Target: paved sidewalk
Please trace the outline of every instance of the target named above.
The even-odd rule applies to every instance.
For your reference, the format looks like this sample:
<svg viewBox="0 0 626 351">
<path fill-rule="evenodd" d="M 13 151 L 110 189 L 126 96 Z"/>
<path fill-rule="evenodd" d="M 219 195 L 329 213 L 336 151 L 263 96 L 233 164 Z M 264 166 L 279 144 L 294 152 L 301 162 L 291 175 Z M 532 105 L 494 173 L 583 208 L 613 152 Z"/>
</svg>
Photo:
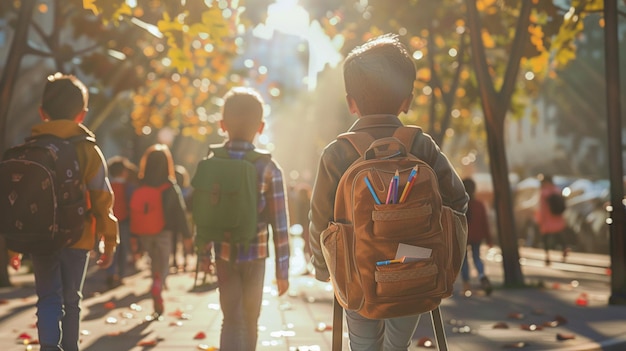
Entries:
<svg viewBox="0 0 626 351">
<path fill-rule="evenodd" d="M 528 284 L 543 288 L 502 289 L 501 264 L 496 250 L 487 255 L 486 269 L 496 289 L 489 297 L 477 290 L 471 297 L 456 295 L 443 301 L 442 308 L 449 349 L 454 351 L 503 350 L 511 349 L 579 351 L 596 350 L 626 350 L 626 306 L 607 306 L 609 291 L 609 276 L 596 273 L 585 273 L 584 267 L 578 270 L 556 262 L 549 268 L 544 267 L 542 260 L 524 259 L 523 271 Z M 219 345 L 221 315 L 217 291 L 210 284 L 193 292 L 193 273 L 179 273 L 168 277 L 169 290 L 165 294 L 166 315 L 162 321 L 147 321 L 145 317 L 152 312 L 147 271 L 140 271 L 125 279 L 123 286 L 106 291 L 103 273 L 92 266 L 86 284 L 82 327 L 83 333 L 81 347 L 83 351 L 127 350 L 148 351 L 216 350 Z M 272 263 L 269 259 L 263 305 L 259 328 L 258 350 L 310 351 L 331 349 L 332 325 L 332 293 L 329 284 L 318 282 L 311 276 L 298 274 L 302 267 L 296 251 L 288 296 L 278 297 L 273 279 Z M 20 274 L 12 277 L 18 287 L 0 290 L 0 350 L 10 351 L 39 350 L 37 345 L 25 345 L 19 334 L 27 334 L 36 339 L 32 274 Z M 415 334 L 411 350 L 428 350 L 421 345 L 425 340 L 434 341 L 430 318 L 424 315 Z M 344 326 L 344 350 L 349 350 Z"/>
</svg>

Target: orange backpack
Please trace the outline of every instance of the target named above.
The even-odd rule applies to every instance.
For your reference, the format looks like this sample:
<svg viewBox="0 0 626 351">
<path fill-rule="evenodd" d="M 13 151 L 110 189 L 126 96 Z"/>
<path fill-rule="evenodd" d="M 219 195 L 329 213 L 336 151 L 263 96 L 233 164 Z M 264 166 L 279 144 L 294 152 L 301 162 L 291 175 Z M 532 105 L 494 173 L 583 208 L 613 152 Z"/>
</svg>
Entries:
<svg viewBox="0 0 626 351">
<path fill-rule="evenodd" d="M 336 194 L 334 213 L 334 220 L 321 235 L 322 250 L 331 276 L 336 298 L 343 308 L 355 311 L 367 318 L 381 319 L 420 314 L 437 308 L 443 298 L 451 296 L 454 282 L 459 272 L 465 252 L 467 233 L 467 223 L 464 214 L 454 212 L 451 208 L 442 205 L 437 176 L 430 166 L 409 152 L 419 128 L 413 127 L 399 127 L 393 136 L 376 140 L 368 134 L 363 132 L 341 134 L 338 138 L 348 140 L 358 151 L 361 157 L 354 162 L 341 177 Z M 393 178 L 397 171 L 398 176 L 394 183 Z M 408 184 L 407 192 L 402 196 Z"/>
<path fill-rule="evenodd" d="M 156 187 L 143 185 L 136 189 L 132 195 L 130 205 L 130 232 L 137 235 L 155 235 L 162 231 L 165 226 L 165 220 L 163 206 L 163 192 L 172 185 L 168 182 Z"/>
</svg>

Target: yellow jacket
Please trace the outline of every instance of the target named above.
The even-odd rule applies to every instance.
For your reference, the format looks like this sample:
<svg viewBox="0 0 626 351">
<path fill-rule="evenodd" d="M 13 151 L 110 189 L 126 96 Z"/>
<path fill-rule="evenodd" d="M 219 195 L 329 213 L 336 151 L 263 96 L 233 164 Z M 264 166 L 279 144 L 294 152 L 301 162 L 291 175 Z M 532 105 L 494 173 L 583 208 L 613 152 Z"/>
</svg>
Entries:
<svg viewBox="0 0 626 351">
<path fill-rule="evenodd" d="M 105 246 L 105 253 L 111 254 L 119 241 L 117 220 L 114 216 L 112 211 L 113 193 L 108 179 L 105 159 L 99 147 L 92 143 L 85 141 L 76 144 L 77 156 L 83 179 L 87 187 L 90 205 L 90 215 L 86 217 L 85 228 L 81 239 L 71 247 L 90 250 L 94 248 L 96 238 L 103 237 Z M 63 138 L 68 138 L 83 134 L 94 137 L 93 133 L 83 125 L 70 120 L 54 120 L 35 125 L 32 129 L 32 135 L 51 134 Z"/>
</svg>

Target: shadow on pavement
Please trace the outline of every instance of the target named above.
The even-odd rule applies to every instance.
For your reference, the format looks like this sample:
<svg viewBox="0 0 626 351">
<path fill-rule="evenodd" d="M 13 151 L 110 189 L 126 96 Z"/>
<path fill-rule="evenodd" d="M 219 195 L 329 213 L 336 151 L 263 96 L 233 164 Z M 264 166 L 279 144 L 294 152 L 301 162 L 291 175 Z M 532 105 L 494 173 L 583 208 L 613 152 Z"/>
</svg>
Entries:
<svg viewBox="0 0 626 351">
<path fill-rule="evenodd" d="M 118 350 L 128 350 L 135 349 L 139 342 L 143 340 L 150 332 L 145 332 L 145 329 L 148 328 L 151 322 L 143 322 L 133 328 L 119 334 L 111 335 L 104 335 L 97 339 L 87 347 L 82 349 L 84 351 Z M 142 350 L 148 350 L 154 347 L 146 344 Z"/>
</svg>

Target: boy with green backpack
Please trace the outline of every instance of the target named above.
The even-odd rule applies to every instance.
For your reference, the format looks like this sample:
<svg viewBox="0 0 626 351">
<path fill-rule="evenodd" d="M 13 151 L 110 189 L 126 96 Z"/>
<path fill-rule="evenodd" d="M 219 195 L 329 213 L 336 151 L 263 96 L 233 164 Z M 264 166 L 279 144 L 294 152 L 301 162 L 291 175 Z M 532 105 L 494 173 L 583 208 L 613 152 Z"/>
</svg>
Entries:
<svg viewBox="0 0 626 351">
<path fill-rule="evenodd" d="M 257 150 L 253 143 L 255 136 L 263 131 L 263 100 L 257 92 L 248 88 L 234 88 L 225 95 L 220 127 L 228 133 L 228 140 L 222 145 L 211 145 L 208 157 L 200 161 L 191 183 L 193 188 L 193 218 L 197 227 L 196 246 L 206 269 L 211 259 L 211 248 L 215 253 L 215 263 L 223 320 L 220 344 L 220 350 L 255 350 L 257 341 L 257 328 L 262 299 L 266 259 L 269 255 L 269 240 L 268 227 L 272 226 L 272 237 L 275 250 L 276 279 L 278 287 L 278 294 L 282 295 L 288 290 L 289 250 L 288 223 L 285 188 L 281 169 L 266 151 Z"/>
</svg>

